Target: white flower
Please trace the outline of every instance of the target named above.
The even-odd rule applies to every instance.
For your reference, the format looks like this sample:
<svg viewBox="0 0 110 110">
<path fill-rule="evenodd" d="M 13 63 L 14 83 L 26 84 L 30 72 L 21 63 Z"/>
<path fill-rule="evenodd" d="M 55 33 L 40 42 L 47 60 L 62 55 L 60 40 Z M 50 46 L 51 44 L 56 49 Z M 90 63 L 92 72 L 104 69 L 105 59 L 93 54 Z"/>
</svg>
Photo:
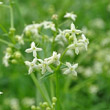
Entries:
<svg viewBox="0 0 110 110">
<path fill-rule="evenodd" d="M 78 41 L 84 43 L 85 48 L 87 51 L 87 47 L 89 43 L 89 41 L 85 36 L 83 33 L 81 36 L 83 38 Z"/>
<path fill-rule="evenodd" d="M 2 92 L 0 92 L 0 95 L 4 93 Z"/>
<path fill-rule="evenodd" d="M 24 43 L 23 36 L 17 35 L 14 37 L 17 39 L 18 43 L 23 45 Z"/>
<path fill-rule="evenodd" d="M 61 31 L 59 28 L 59 33 L 56 37 L 55 40 L 57 41 L 64 40 L 62 41 L 67 42 L 67 39 L 65 37 L 66 31 L 64 30 L 65 31 Z"/>
<path fill-rule="evenodd" d="M 49 64 L 47 60 L 48 59 L 44 59 L 44 61 L 40 59 L 37 60 L 40 61 L 41 64 L 39 64 L 40 69 L 41 67 L 42 73 L 43 75 L 46 71 L 50 72 L 53 72 L 51 68 L 50 69 Z"/>
<path fill-rule="evenodd" d="M 40 23 L 42 24 L 31 24 L 26 26 L 24 30 L 25 33 L 29 33 L 30 32 L 35 35 L 39 35 L 38 32 L 38 28 L 39 28 L 44 24 Z"/>
<path fill-rule="evenodd" d="M 75 76 L 77 76 L 77 73 L 75 69 L 78 67 L 78 64 L 71 65 L 69 62 L 66 62 L 66 66 L 69 68 L 66 68 L 63 74 L 67 74 L 71 73 Z"/>
<path fill-rule="evenodd" d="M 46 59 L 47 60 L 49 64 L 54 63 L 58 65 L 60 64 L 60 60 L 59 62 L 61 54 L 59 53 L 58 55 L 57 52 L 54 51 L 52 56 Z"/>
<path fill-rule="evenodd" d="M 75 28 L 75 26 L 72 22 L 71 25 L 71 32 L 77 34 L 83 33 L 82 32 L 82 31 Z"/>
<path fill-rule="evenodd" d="M 7 68 L 9 65 L 9 59 L 11 56 L 11 54 L 7 52 L 6 52 L 4 57 L 3 58 L 3 63 Z"/>
<path fill-rule="evenodd" d="M 44 21 L 42 24 L 44 25 L 44 29 L 48 29 L 49 28 L 54 31 L 56 31 L 55 24 L 53 22 L 49 21 Z"/>
<path fill-rule="evenodd" d="M 69 45 L 68 48 L 69 49 L 75 49 L 75 52 L 78 56 L 79 52 L 79 48 L 83 46 L 83 43 L 79 43 L 75 37 L 74 39 L 74 43 Z"/>
<path fill-rule="evenodd" d="M 34 42 L 31 43 L 31 48 L 25 50 L 25 52 L 29 53 L 33 52 L 33 56 L 36 57 L 37 55 L 37 51 L 43 51 L 41 50 L 43 49 L 39 48 L 36 47 Z"/>
<path fill-rule="evenodd" d="M 0 5 L 4 4 L 2 3 L 4 2 L 0 2 Z"/>
<path fill-rule="evenodd" d="M 32 73 L 34 69 L 38 69 L 39 68 L 38 65 L 36 65 L 37 58 L 34 58 L 32 62 L 26 61 L 25 62 L 25 63 L 29 68 L 28 74 L 31 74 Z"/>
<path fill-rule="evenodd" d="M 63 16 L 66 18 L 71 18 L 74 22 L 76 19 L 77 15 L 76 15 L 72 13 L 65 13 L 67 14 Z"/>
</svg>

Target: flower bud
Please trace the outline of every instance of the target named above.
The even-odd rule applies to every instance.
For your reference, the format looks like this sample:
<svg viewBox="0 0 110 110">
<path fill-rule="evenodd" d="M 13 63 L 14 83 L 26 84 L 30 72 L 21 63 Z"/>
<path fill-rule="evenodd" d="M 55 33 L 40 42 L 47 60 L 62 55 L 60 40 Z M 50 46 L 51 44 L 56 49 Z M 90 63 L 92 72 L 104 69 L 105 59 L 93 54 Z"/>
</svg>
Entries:
<svg viewBox="0 0 110 110">
<path fill-rule="evenodd" d="M 49 107 L 47 107 L 46 110 L 51 110 L 51 108 Z"/>
<path fill-rule="evenodd" d="M 65 36 L 67 39 L 69 38 L 70 34 L 68 33 L 66 33 Z"/>
<path fill-rule="evenodd" d="M 36 110 L 36 108 L 33 104 L 31 107 L 32 110 Z"/>
<path fill-rule="evenodd" d="M 52 99 L 52 103 L 53 101 L 55 103 L 57 100 L 56 96 L 55 98 L 54 96 Z"/>
<path fill-rule="evenodd" d="M 52 17 L 53 20 L 58 20 L 58 15 L 57 14 L 53 14 Z"/>
<path fill-rule="evenodd" d="M 12 64 L 16 64 L 17 62 L 17 60 L 13 59 L 11 61 Z"/>
<path fill-rule="evenodd" d="M 72 35 L 69 37 L 69 40 L 73 40 L 74 39 Z"/>
<path fill-rule="evenodd" d="M 17 50 L 14 54 L 15 58 L 20 58 L 21 57 L 21 53 L 18 51 Z"/>
<path fill-rule="evenodd" d="M 47 107 L 48 105 L 47 101 L 46 103 L 45 101 L 42 105 L 43 107 Z"/>
<path fill-rule="evenodd" d="M 15 28 L 10 28 L 9 33 L 9 34 L 13 34 L 15 32 Z"/>
<path fill-rule="evenodd" d="M 55 105 L 54 101 L 52 104 L 53 108 Z"/>
<path fill-rule="evenodd" d="M 9 47 L 5 50 L 9 53 L 12 53 L 12 49 Z"/>
<path fill-rule="evenodd" d="M 25 32 L 26 37 L 27 36 L 31 36 L 31 32 L 28 30 L 26 31 Z"/>
</svg>

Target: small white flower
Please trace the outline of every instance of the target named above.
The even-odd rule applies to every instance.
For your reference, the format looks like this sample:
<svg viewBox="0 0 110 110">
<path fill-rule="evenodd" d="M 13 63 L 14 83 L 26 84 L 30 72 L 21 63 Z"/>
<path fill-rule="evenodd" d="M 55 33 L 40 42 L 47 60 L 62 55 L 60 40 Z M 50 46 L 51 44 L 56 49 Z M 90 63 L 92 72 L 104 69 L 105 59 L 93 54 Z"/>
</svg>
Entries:
<svg viewBox="0 0 110 110">
<path fill-rule="evenodd" d="M 75 76 L 77 76 L 77 73 L 75 69 L 78 67 L 78 64 L 71 65 L 69 62 L 66 62 L 66 66 L 69 68 L 66 68 L 63 74 L 70 74 L 71 73 Z"/>
<path fill-rule="evenodd" d="M 65 13 L 67 14 L 63 16 L 66 18 L 71 18 L 74 22 L 76 19 L 77 15 L 72 13 Z"/>
<path fill-rule="evenodd" d="M 3 63 L 7 68 L 9 65 L 9 59 L 11 56 L 11 54 L 7 52 L 6 52 L 4 57 L 3 58 Z"/>
<path fill-rule="evenodd" d="M 0 95 L 4 93 L 2 92 L 0 92 Z"/>
<path fill-rule="evenodd" d="M 25 33 L 29 33 L 30 32 L 35 35 L 39 35 L 38 32 L 38 28 L 39 28 L 44 24 L 41 23 L 39 24 L 31 24 L 26 26 L 24 30 Z"/>
<path fill-rule="evenodd" d="M 32 73 L 34 69 L 38 69 L 39 68 L 38 65 L 36 65 L 37 58 L 34 58 L 32 62 L 26 61 L 25 62 L 25 63 L 29 68 L 28 74 L 31 74 Z"/>
<path fill-rule="evenodd" d="M 42 24 L 44 25 L 44 29 L 49 29 L 49 28 L 54 31 L 56 31 L 55 24 L 53 22 L 49 21 L 44 21 Z"/>
<path fill-rule="evenodd" d="M 75 26 L 72 22 L 71 25 L 71 32 L 77 34 L 83 33 L 82 32 L 82 31 L 75 28 Z"/>
<path fill-rule="evenodd" d="M 83 43 L 79 43 L 75 37 L 74 39 L 74 43 L 69 45 L 68 48 L 69 49 L 75 49 L 75 52 L 78 56 L 79 52 L 79 48 L 83 46 Z"/>
<path fill-rule="evenodd" d="M 42 48 L 38 48 L 36 47 L 34 42 L 31 43 L 31 48 L 25 50 L 25 52 L 29 53 L 33 52 L 33 56 L 36 57 L 37 55 L 37 51 L 42 51 Z"/>
<path fill-rule="evenodd" d="M 0 5 L 4 4 L 2 3 L 4 2 L 0 2 Z"/>
<path fill-rule="evenodd" d="M 78 41 L 84 43 L 85 48 L 87 51 L 87 47 L 89 43 L 89 41 L 85 36 L 83 33 L 81 36 L 83 38 Z"/>
<path fill-rule="evenodd" d="M 67 38 L 66 40 L 65 35 L 66 34 L 65 30 L 63 31 L 59 29 L 59 33 L 56 37 L 55 39 L 56 41 L 63 40 L 65 42 L 67 42 Z"/>
<path fill-rule="evenodd" d="M 23 45 L 24 43 L 23 36 L 17 35 L 14 37 L 17 39 L 18 43 Z"/>
<path fill-rule="evenodd" d="M 54 63 L 58 65 L 60 64 L 60 60 L 59 62 L 61 54 L 59 53 L 58 55 L 57 52 L 54 51 L 52 56 L 48 58 L 47 59 L 47 60 L 49 64 Z"/>
<path fill-rule="evenodd" d="M 54 72 L 53 71 L 49 66 L 49 64 L 47 60 L 48 59 L 44 59 L 44 61 L 40 59 L 37 60 L 40 61 L 41 64 L 39 64 L 40 69 L 41 67 L 42 73 L 43 75 L 46 71 L 50 72 Z"/>
</svg>

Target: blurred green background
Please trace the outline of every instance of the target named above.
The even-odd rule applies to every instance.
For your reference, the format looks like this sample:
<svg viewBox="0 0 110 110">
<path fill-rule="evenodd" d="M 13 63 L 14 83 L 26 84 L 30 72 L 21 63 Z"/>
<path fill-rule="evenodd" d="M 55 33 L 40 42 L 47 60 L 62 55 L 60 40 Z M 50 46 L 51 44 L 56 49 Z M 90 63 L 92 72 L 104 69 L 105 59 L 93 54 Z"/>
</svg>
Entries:
<svg viewBox="0 0 110 110">
<path fill-rule="evenodd" d="M 110 110 L 110 1 L 108 0 L 15 0 L 14 9 L 14 21 L 17 35 L 21 33 L 24 28 L 26 24 L 30 24 L 34 21 L 39 23 L 45 20 L 51 20 L 52 14 L 58 14 L 58 23 L 62 23 L 66 20 L 63 17 L 66 12 L 74 12 L 77 14 L 77 18 L 75 24 L 78 28 L 83 30 L 90 42 L 87 52 L 83 52 L 73 58 L 72 57 L 72 62 L 79 62 L 78 75 L 77 79 L 71 80 L 64 76 L 61 80 L 61 84 L 64 85 L 64 81 L 66 86 L 62 91 L 61 98 L 62 110 Z M 31 79 L 27 74 L 27 70 L 24 64 L 12 64 L 6 68 L 2 63 L 2 57 L 3 59 L 5 49 L 7 46 L 0 42 L 0 91 L 4 91 L 4 94 L 0 96 L 0 110 L 30 110 L 31 105 L 35 104 L 35 87 Z M 10 26 L 10 17 L 9 10 L 3 7 L 0 7 L 0 37 L 6 40 L 9 38 L 3 36 L 4 32 L 3 29 L 4 27 L 8 33 Z M 3 0 L 4 4 L 8 4 L 8 0 Z M 70 27 L 68 25 L 64 25 L 62 29 Z M 67 55 L 67 59 L 71 61 L 71 57 Z M 67 86 L 70 89 L 66 89 Z"/>
</svg>

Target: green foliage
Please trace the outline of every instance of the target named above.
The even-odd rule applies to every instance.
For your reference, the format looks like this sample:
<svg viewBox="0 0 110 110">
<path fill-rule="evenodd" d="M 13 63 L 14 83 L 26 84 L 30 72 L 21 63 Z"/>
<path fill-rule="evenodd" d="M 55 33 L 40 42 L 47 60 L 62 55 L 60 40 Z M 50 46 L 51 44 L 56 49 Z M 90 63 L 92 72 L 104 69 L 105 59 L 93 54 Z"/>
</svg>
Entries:
<svg viewBox="0 0 110 110">
<path fill-rule="evenodd" d="M 80 55 L 71 57 L 72 56 L 68 55 L 62 61 L 78 62 L 79 64 L 78 73 L 78 77 L 76 78 L 70 76 L 66 76 L 59 74 L 59 79 L 60 85 L 59 83 L 60 93 L 60 98 L 61 110 L 110 110 L 110 68 L 110 27 L 110 4 L 108 0 L 14 0 L 13 6 L 14 10 L 14 22 L 16 30 L 15 33 L 20 35 L 22 31 L 26 25 L 35 22 L 39 23 L 45 20 L 51 20 L 52 14 L 58 14 L 58 24 L 62 23 L 59 28 L 64 29 L 70 27 L 70 21 L 63 18 L 65 12 L 74 12 L 78 15 L 75 23 L 80 29 L 82 28 L 84 32 L 89 39 L 90 44 L 87 52 L 81 52 Z M 41 97 L 38 92 L 36 93 L 35 86 L 31 78 L 27 73 L 27 69 L 23 62 L 18 58 L 19 63 L 15 64 L 11 64 L 7 69 L 2 63 L 2 61 L 4 54 L 5 49 L 6 51 L 7 44 L 10 40 L 7 35 L 9 31 L 10 25 L 10 16 L 9 11 L 7 8 L 0 6 L 0 63 L 0 91 L 3 91 L 4 95 L 0 95 L 0 110 L 30 110 L 31 106 L 39 103 L 37 102 L 43 102 Z M 55 79 L 55 75 L 51 73 L 46 73 L 46 75 L 39 78 L 40 82 L 43 82 L 46 86 L 49 93 L 49 97 L 52 97 L 55 92 L 51 90 L 51 94 L 49 88 L 52 85 L 46 81 L 51 77 L 54 76 L 52 80 L 54 83 Z M 14 48 L 16 48 L 22 52 L 29 46 L 29 42 L 21 48 L 18 44 L 13 45 Z M 26 56 L 26 59 L 32 59 L 32 56 L 27 56 L 24 52 L 24 56 Z M 45 51 L 48 52 L 47 57 L 51 55 L 49 48 Z M 6 4 L 9 4 L 8 0 L 2 1 Z M 48 35 L 51 36 L 51 32 L 48 31 Z M 44 49 L 46 44 L 49 47 L 51 47 L 44 42 Z M 8 41 L 6 42 L 1 41 L 1 39 Z M 54 48 L 55 51 L 57 49 L 57 45 Z M 30 38 L 26 38 L 25 40 L 30 40 Z M 44 85 L 40 86 L 43 87 Z M 44 90 L 45 92 L 45 87 Z"/>
</svg>

